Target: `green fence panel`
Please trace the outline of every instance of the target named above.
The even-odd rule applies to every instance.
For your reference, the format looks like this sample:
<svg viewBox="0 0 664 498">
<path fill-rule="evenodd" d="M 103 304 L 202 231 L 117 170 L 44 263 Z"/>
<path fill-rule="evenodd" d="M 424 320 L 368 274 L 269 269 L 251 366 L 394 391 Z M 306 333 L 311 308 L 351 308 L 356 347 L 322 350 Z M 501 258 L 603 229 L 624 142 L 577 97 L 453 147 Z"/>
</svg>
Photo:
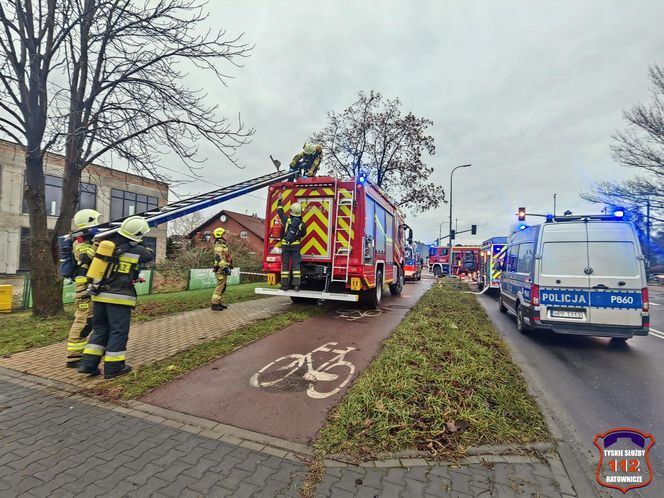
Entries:
<svg viewBox="0 0 664 498">
<path fill-rule="evenodd" d="M 216 287 L 217 283 L 216 277 L 212 269 L 190 269 L 189 274 L 188 285 L 187 289 L 192 290 L 214 288 Z M 240 268 L 233 268 L 227 280 L 227 285 L 238 285 L 240 282 Z"/>
<path fill-rule="evenodd" d="M 139 278 L 144 279 L 144 282 L 136 282 L 134 285 L 136 292 L 138 296 L 150 294 L 151 293 L 153 274 L 153 270 L 142 270 L 139 274 Z"/>
</svg>

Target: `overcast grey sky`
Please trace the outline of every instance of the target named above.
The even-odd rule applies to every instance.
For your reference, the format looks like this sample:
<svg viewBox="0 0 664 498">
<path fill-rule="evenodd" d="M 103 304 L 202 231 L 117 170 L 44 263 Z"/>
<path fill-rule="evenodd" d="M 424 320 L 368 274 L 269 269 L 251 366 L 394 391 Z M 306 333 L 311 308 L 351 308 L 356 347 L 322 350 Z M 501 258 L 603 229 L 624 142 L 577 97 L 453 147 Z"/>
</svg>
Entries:
<svg viewBox="0 0 664 498">
<path fill-rule="evenodd" d="M 306 1 L 211 0 L 210 26 L 226 28 L 230 34 L 245 33 L 245 40 L 257 45 L 242 68 L 227 70 L 234 76 L 227 88 L 197 77 L 193 83 L 204 83 L 212 101 L 219 103 L 224 114 L 232 117 L 241 112 L 243 121 L 256 130 L 252 143 L 240 150 L 239 160 L 247 168 L 239 171 L 204 146 L 210 158 L 204 167 L 206 181 L 194 182 L 178 190 L 190 193 L 211 189 L 210 183 L 226 185 L 271 171 L 269 153 L 287 163 L 309 135 L 325 125 L 327 110 L 341 111 L 353 102 L 358 91 L 374 89 L 391 98 L 400 97 L 404 111 L 432 119 L 437 153 L 427 161 L 436 168 L 433 179 L 448 188 L 451 167 L 470 162 L 473 168 L 457 171 L 454 176 L 454 217 L 459 219 L 459 229 L 478 223 L 479 235 L 459 238 L 460 242 L 471 243 L 507 233 L 518 205 L 540 213 L 552 212 L 554 192 L 558 194 L 558 210 L 599 212 L 600 207 L 587 205 L 578 195 L 595 181 L 626 178 L 634 172 L 613 163 L 609 149 L 612 133 L 623 127 L 622 110 L 649 99 L 647 66 L 664 60 L 663 1 L 504 1 Z M 448 205 L 408 219 L 420 241 L 432 242 L 438 235 L 440 221 L 447 223 Z M 227 203 L 226 209 L 264 214 L 263 192 Z"/>
</svg>

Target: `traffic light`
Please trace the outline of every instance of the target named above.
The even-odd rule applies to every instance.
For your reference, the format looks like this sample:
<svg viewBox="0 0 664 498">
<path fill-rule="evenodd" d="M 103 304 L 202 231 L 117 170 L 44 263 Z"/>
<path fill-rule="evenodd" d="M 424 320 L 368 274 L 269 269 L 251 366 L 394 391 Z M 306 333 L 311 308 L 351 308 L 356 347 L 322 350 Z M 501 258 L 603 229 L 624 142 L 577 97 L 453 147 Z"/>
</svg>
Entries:
<svg viewBox="0 0 664 498">
<path fill-rule="evenodd" d="M 471 233 L 472 235 L 476 235 L 477 233 L 477 225 L 473 225 L 475 224 L 471 225 Z"/>
<path fill-rule="evenodd" d="M 526 208 L 524 207 L 519 207 L 518 210 L 518 220 L 521 221 L 525 221 L 526 217 Z"/>
<path fill-rule="evenodd" d="M 456 231 L 453 229 L 452 228 L 450 235 L 450 240 L 454 240 L 455 239 Z"/>
</svg>

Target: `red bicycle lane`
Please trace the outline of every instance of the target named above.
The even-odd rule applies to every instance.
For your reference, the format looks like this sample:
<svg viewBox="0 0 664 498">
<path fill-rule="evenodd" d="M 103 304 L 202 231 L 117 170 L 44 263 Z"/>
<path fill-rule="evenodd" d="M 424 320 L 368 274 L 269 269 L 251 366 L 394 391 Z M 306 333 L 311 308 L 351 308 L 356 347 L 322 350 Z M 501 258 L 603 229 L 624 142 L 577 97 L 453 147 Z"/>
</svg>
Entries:
<svg viewBox="0 0 664 498">
<path fill-rule="evenodd" d="M 370 362 L 379 351 L 382 341 L 387 338 L 430 286 L 432 281 L 423 281 L 416 283 L 408 283 L 399 297 L 384 296 L 380 310 L 365 310 L 343 304 L 318 317 L 295 324 L 208 364 L 144 396 L 141 401 L 165 408 L 299 443 L 309 444 L 324 423 L 330 410 L 335 406 L 356 377 Z"/>
</svg>

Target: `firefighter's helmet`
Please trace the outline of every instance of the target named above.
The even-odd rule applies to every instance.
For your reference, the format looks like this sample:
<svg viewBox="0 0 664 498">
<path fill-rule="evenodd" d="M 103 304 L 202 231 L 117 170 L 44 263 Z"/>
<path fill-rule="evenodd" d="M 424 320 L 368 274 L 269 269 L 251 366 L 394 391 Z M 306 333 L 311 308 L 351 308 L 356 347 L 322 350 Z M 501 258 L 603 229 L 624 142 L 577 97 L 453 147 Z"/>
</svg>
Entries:
<svg viewBox="0 0 664 498">
<path fill-rule="evenodd" d="M 140 242 L 143 238 L 150 230 L 149 226 L 146 220 L 140 216 L 131 216 L 124 220 L 118 230 L 119 234 L 135 242 Z"/>
<path fill-rule="evenodd" d="M 301 204 L 296 202 L 291 205 L 290 210 L 290 214 L 293 216 L 301 216 L 302 212 L 302 209 Z"/>
<path fill-rule="evenodd" d="M 226 231 L 223 227 L 219 227 L 214 230 L 213 235 L 215 239 L 219 239 L 223 237 Z"/>
<path fill-rule="evenodd" d="M 317 152 L 321 152 L 323 148 L 319 145 L 309 143 L 305 143 L 304 146 L 303 150 L 306 155 L 311 155 Z"/>
<path fill-rule="evenodd" d="M 95 210 L 91 209 L 82 209 L 75 213 L 73 220 L 76 227 L 80 229 L 84 228 L 93 227 L 99 224 L 100 213 Z"/>
</svg>

